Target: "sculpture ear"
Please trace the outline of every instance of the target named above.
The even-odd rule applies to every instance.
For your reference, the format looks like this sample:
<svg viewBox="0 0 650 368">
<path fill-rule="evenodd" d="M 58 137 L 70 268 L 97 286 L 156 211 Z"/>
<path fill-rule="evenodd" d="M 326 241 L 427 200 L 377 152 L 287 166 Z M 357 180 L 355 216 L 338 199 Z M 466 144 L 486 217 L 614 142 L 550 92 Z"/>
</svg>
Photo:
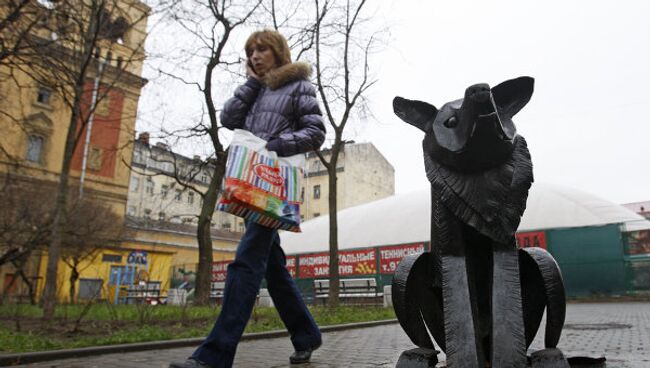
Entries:
<svg viewBox="0 0 650 368">
<path fill-rule="evenodd" d="M 424 132 L 426 132 L 426 128 L 427 122 L 434 120 L 438 111 L 436 107 L 425 102 L 414 100 L 410 100 L 399 97 L 395 97 L 393 101 L 393 108 L 396 115 L 404 121 L 418 128 Z"/>
<path fill-rule="evenodd" d="M 532 95 L 534 86 L 534 80 L 532 77 L 525 76 L 514 79 L 505 81 L 491 89 L 494 100 L 499 109 L 500 113 L 509 117 L 513 116 L 521 110 L 529 101 Z"/>
</svg>

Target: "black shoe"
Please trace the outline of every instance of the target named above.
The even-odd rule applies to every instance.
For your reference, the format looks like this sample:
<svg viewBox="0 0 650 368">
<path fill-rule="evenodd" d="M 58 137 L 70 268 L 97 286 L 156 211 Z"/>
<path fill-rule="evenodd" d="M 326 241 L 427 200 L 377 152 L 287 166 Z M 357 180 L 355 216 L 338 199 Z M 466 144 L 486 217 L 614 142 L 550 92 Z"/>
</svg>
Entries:
<svg viewBox="0 0 650 368">
<path fill-rule="evenodd" d="M 168 368 L 211 368 L 211 366 L 207 364 L 203 363 L 191 358 L 190 358 L 183 362 L 172 362 L 169 366 Z"/>
<path fill-rule="evenodd" d="M 321 345 L 321 343 L 318 343 L 317 345 L 313 347 L 306 350 L 296 351 L 290 356 L 290 363 L 293 364 L 299 364 L 308 363 L 310 360 L 312 352 L 319 348 Z"/>
</svg>

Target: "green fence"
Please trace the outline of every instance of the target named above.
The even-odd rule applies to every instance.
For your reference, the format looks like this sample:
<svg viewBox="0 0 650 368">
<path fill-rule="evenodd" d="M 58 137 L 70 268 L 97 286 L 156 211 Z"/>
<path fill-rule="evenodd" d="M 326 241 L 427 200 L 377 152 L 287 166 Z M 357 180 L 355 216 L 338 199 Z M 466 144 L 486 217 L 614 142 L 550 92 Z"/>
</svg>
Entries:
<svg viewBox="0 0 650 368">
<path fill-rule="evenodd" d="M 611 295 L 617 295 L 626 294 L 629 290 L 629 286 L 626 280 L 626 269 L 622 239 L 619 224 L 610 224 L 604 226 L 549 230 L 546 232 L 549 250 L 560 266 L 568 296 Z"/>
</svg>

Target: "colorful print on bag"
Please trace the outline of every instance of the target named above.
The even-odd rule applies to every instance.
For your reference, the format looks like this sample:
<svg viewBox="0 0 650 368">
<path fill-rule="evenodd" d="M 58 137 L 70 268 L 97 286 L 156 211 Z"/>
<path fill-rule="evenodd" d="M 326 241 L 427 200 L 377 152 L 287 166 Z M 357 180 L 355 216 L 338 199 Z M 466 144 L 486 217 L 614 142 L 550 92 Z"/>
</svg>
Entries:
<svg viewBox="0 0 650 368">
<path fill-rule="evenodd" d="M 303 174 L 302 167 L 283 164 L 281 159 L 273 158 L 244 145 L 235 144 L 234 140 L 229 149 L 224 184 L 224 193 L 218 204 L 217 209 L 226 212 L 251 220 L 268 227 L 300 232 L 300 191 Z M 255 137 L 247 139 L 259 139 Z"/>
</svg>

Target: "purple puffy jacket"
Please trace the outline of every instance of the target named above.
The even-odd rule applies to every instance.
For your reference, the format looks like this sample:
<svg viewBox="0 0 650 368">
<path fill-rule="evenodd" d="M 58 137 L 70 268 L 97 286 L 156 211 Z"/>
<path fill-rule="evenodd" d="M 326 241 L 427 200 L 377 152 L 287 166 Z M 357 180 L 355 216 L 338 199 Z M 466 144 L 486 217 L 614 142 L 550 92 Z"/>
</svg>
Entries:
<svg viewBox="0 0 650 368">
<path fill-rule="evenodd" d="M 308 79 L 311 73 L 311 68 L 308 63 L 298 62 L 279 67 L 270 71 L 263 77 L 261 82 L 251 77 L 245 83 L 237 88 L 233 97 L 226 102 L 221 113 L 221 123 L 228 129 L 244 129 L 263 139 L 268 141 L 275 138 L 279 139 L 280 147 L 275 151 L 281 156 L 287 156 L 319 149 L 325 138 L 325 129 L 320 108 L 317 101 L 315 89 Z"/>
</svg>

